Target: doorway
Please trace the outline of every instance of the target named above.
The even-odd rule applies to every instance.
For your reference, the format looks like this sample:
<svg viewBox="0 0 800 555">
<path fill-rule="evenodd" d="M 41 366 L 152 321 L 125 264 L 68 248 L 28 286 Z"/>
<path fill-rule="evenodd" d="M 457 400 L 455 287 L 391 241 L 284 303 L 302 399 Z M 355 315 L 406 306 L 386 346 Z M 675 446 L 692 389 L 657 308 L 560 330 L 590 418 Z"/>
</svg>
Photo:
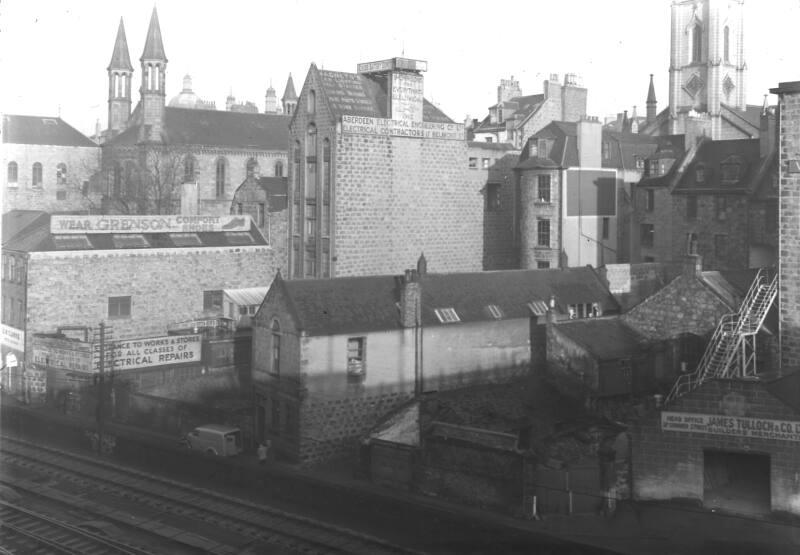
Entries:
<svg viewBox="0 0 800 555">
<path fill-rule="evenodd" d="M 769 455 L 709 450 L 704 450 L 704 505 L 709 508 L 717 508 L 727 511 L 743 514 L 765 514 L 771 511 L 771 493 L 770 489 L 771 479 Z"/>
</svg>

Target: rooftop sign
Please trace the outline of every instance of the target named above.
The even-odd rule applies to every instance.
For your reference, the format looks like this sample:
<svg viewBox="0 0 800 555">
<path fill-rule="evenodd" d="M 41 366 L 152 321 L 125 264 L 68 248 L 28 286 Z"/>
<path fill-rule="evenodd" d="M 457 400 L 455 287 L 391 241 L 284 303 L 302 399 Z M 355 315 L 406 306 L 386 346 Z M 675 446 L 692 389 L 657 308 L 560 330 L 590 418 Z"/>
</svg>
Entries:
<svg viewBox="0 0 800 555">
<path fill-rule="evenodd" d="M 165 233 L 208 232 L 239 231 L 249 231 L 251 227 L 251 219 L 249 215 L 222 216 L 172 215 L 118 215 L 86 216 L 52 215 L 50 230 L 52 234 L 86 234 Z"/>
<path fill-rule="evenodd" d="M 800 442 L 800 421 L 783 420 L 693 413 L 671 412 L 663 411 L 661 415 L 661 430 L 689 433 L 701 432 L 711 434 L 750 438 L 771 439 L 795 442 Z"/>
<path fill-rule="evenodd" d="M 418 71 L 427 71 L 427 61 L 396 57 L 390 59 L 372 62 L 357 64 L 357 74 L 384 72 L 395 70 Z"/>
</svg>

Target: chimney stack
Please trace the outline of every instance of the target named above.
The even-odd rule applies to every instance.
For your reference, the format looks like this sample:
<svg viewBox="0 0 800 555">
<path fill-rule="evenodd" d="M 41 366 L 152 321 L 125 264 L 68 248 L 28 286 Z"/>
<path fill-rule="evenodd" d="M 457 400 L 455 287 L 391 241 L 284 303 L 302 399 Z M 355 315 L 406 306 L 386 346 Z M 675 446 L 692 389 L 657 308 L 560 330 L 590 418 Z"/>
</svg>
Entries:
<svg viewBox="0 0 800 555">
<path fill-rule="evenodd" d="M 686 277 L 693 278 L 699 276 L 703 269 L 703 261 L 701 256 L 696 254 L 688 255 L 684 258 L 683 267 L 683 275 Z"/>
<path fill-rule="evenodd" d="M 418 326 L 421 322 L 422 315 L 421 312 L 421 287 L 418 270 L 412 269 L 407 269 L 404 275 L 401 279 L 402 284 L 400 294 L 400 315 L 401 325 L 406 328 L 413 328 Z"/>
</svg>

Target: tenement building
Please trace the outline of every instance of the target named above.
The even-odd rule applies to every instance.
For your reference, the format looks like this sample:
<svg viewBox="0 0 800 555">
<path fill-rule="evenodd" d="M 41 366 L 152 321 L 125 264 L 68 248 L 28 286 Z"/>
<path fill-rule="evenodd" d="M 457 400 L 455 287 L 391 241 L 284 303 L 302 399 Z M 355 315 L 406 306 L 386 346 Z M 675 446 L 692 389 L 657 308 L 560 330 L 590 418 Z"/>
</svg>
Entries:
<svg viewBox="0 0 800 555">
<path fill-rule="evenodd" d="M 12 351 L 22 367 L 32 362 L 31 342 L 35 333 L 52 333 L 65 325 L 96 328 L 102 320 L 111 328 L 115 339 L 164 336 L 178 322 L 223 317 L 225 290 L 263 286 L 266 275 L 272 275 L 281 268 L 275 253 L 249 216 L 60 216 L 37 212 L 12 212 L 4 217 L 4 235 L 2 248 L 3 314 L 3 356 Z"/>
<path fill-rule="evenodd" d="M 134 108 L 131 92 L 134 75 L 123 25 L 121 21 L 108 70 L 108 125 L 102 145 L 102 188 L 106 200 L 104 210 L 113 213 L 178 213 L 182 184 L 196 184 L 197 193 L 191 206 L 181 206 L 180 211 L 191 214 L 225 215 L 229 213 L 234 192 L 247 177 L 283 177 L 286 171 L 289 115 L 279 113 L 273 90 L 267 106 L 268 113 L 258 114 L 254 104 L 228 102 L 227 111 L 214 110 L 212 104 L 199 98 L 191 89 L 191 79 L 184 78 L 184 90 L 166 106 L 166 80 L 167 60 L 157 14 L 154 8 L 141 58 L 140 100 Z"/>
<path fill-rule="evenodd" d="M 322 70 L 311 64 L 290 125 L 289 208 L 291 225 L 290 278 L 307 278 L 400 273 L 406 262 L 424 252 L 436 271 L 470 271 L 482 269 L 483 243 L 482 231 L 483 187 L 467 179 L 467 143 L 463 124 L 456 123 L 423 97 L 425 61 L 396 58 L 358 65 L 357 73 Z"/>
</svg>

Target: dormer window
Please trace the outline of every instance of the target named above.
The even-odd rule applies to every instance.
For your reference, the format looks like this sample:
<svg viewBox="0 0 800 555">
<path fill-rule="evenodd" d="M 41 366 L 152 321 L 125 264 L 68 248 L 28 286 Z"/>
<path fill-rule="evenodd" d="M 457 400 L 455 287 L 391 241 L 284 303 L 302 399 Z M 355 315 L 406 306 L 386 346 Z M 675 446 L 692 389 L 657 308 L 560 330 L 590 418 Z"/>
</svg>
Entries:
<svg viewBox="0 0 800 555">
<path fill-rule="evenodd" d="M 700 165 L 695 168 L 695 179 L 696 183 L 700 183 L 701 184 L 706 182 L 706 170 L 705 166 Z"/>
<path fill-rule="evenodd" d="M 441 324 L 444 324 L 460 322 L 460 319 L 454 308 L 438 308 L 434 311 Z"/>
<path fill-rule="evenodd" d="M 635 161 L 636 169 L 643 170 L 644 168 L 644 159 L 640 157 L 636 157 Z"/>
<path fill-rule="evenodd" d="M 541 158 L 546 158 L 549 154 L 548 145 L 548 141 L 545 139 L 539 139 L 537 147 L 537 156 Z"/>
<path fill-rule="evenodd" d="M 487 311 L 491 317 L 498 320 L 503 318 L 503 314 L 501 310 L 497 305 L 493 304 L 489 304 L 486 308 Z"/>
<path fill-rule="evenodd" d="M 649 160 L 647 166 L 647 172 L 648 176 L 653 177 L 661 175 L 661 164 L 659 159 L 655 159 L 653 160 Z"/>
<path fill-rule="evenodd" d="M 741 177 L 741 168 L 742 170 L 741 160 L 736 156 L 731 156 L 722 162 L 721 167 L 721 181 L 728 184 L 738 182 Z"/>
</svg>

